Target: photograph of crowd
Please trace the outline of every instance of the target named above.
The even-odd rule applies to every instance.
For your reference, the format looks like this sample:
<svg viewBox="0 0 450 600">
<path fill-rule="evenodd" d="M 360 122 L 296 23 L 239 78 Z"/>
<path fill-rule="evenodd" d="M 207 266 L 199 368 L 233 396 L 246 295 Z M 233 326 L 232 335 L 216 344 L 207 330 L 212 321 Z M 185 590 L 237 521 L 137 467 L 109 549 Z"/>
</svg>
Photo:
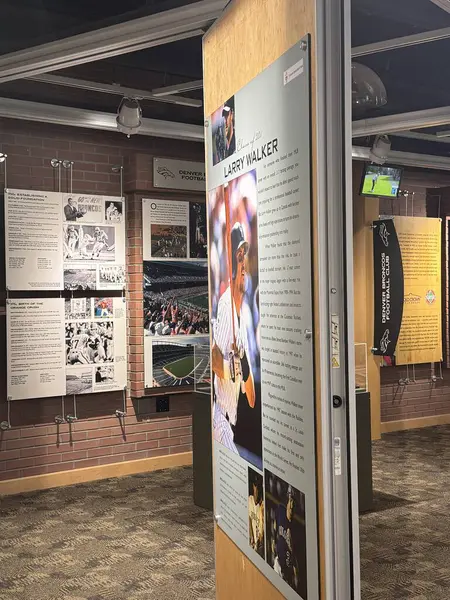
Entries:
<svg viewBox="0 0 450 600">
<path fill-rule="evenodd" d="M 105 206 L 105 221 L 111 223 L 121 223 L 123 216 L 123 203 L 120 201 L 106 201 Z"/>
<path fill-rule="evenodd" d="M 115 228 L 111 226 L 77 225 L 68 224 L 63 226 L 63 235 L 64 261 L 80 260 L 115 261 Z"/>
<path fill-rule="evenodd" d="M 190 237 L 190 258 L 197 259 L 207 259 L 207 233 L 206 210 L 206 203 L 190 203 L 189 209 L 190 211 L 189 217 Z"/>
<path fill-rule="evenodd" d="M 248 466 L 248 506 L 249 528 L 249 542 L 251 547 L 264 559 L 265 555 L 264 550 L 264 525 L 265 521 L 264 514 L 264 505 L 263 476 Z"/>
<path fill-rule="evenodd" d="M 236 150 L 235 112 L 235 99 L 232 97 L 213 113 L 212 118 L 212 148 L 213 166 L 227 158 L 233 155 Z"/>
<path fill-rule="evenodd" d="M 68 322 L 65 327 L 66 365 L 88 364 L 105 363 L 114 361 L 114 326 L 112 322 Z"/>
<path fill-rule="evenodd" d="M 155 258 L 188 258 L 187 253 L 187 226 L 171 225 L 151 224 L 151 256 Z"/>
<path fill-rule="evenodd" d="M 212 338 L 213 408 L 213 433 L 214 439 L 258 468 L 262 471 L 262 416 L 261 393 L 259 287 L 258 270 L 257 185 L 257 171 L 253 170 L 209 192 L 209 248 Z"/>
<path fill-rule="evenodd" d="M 207 265 L 202 262 L 158 261 L 144 261 L 144 329 L 146 335 L 160 336 L 179 335 L 208 334 L 209 330 L 208 305 L 208 280 Z"/>
<path fill-rule="evenodd" d="M 91 268 L 82 268 L 73 267 L 73 268 L 64 268 L 64 289 L 71 291 L 80 291 L 95 290 L 97 285 L 97 272 L 95 267 Z"/>
<path fill-rule="evenodd" d="M 305 495 L 300 491 L 266 469 L 264 473 L 265 485 L 266 553 L 266 561 L 287 584 L 305 600 L 307 600 L 306 534 L 305 517 Z"/>
</svg>

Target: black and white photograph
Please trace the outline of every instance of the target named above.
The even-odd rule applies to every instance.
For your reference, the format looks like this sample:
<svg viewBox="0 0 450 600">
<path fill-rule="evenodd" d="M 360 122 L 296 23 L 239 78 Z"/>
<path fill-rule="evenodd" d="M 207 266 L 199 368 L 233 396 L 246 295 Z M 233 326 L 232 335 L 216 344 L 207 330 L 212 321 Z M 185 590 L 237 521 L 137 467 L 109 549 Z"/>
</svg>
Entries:
<svg viewBox="0 0 450 600">
<path fill-rule="evenodd" d="M 97 285 L 97 272 L 95 267 L 89 268 L 84 268 L 73 267 L 64 269 L 64 289 L 71 291 L 86 291 L 95 290 Z"/>
<path fill-rule="evenodd" d="M 91 299 L 87 298 L 65 298 L 65 321 L 78 320 L 90 320 L 92 315 L 91 314 Z"/>
<path fill-rule="evenodd" d="M 248 507 L 249 529 L 249 543 L 252 549 L 260 555 L 264 559 L 265 555 L 264 544 L 264 530 L 265 526 L 264 507 L 263 475 L 248 466 Z"/>
<path fill-rule="evenodd" d="M 120 201 L 115 201 L 105 200 L 105 221 L 108 223 L 118 223 L 122 222 L 123 216 L 123 203 Z"/>
<path fill-rule="evenodd" d="M 115 230 L 114 226 L 103 226 L 66 224 L 63 228 L 63 237 L 64 261 L 86 261 L 91 260 L 99 262 L 115 261 Z"/>
<path fill-rule="evenodd" d="M 103 366 L 95 367 L 95 372 L 94 376 L 95 386 L 106 385 L 110 385 L 114 383 L 114 365 L 105 365 Z"/>
<path fill-rule="evenodd" d="M 305 600 L 307 600 L 306 530 L 305 519 L 305 495 L 300 491 L 265 468 L 264 474 L 265 484 L 266 555 L 266 561 L 287 584 Z"/>
<path fill-rule="evenodd" d="M 154 258 L 188 258 L 187 253 L 187 227 L 180 225 L 173 225 L 151 224 L 151 256 Z"/>
<path fill-rule="evenodd" d="M 114 361 L 114 326 L 113 322 L 86 322 L 68 322 L 65 327 L 66 365 L 109 363 Z"/>
<path fill-rule="evenodd" d="M 64 215 L 64 220 L 70 222 L 76 222 L 80 219 L 84 218 L 86 214 L 86 210 L 78 206 L 78 201 L 73 197 L 69 197 L 65 200 L 64 209 L 63 207 Z"/>
<path fill-rule="evenodd" d="M 144 261 L 144 329 L 146 335 L 161 336 L 203 334 L 209 334 L 208 297 L 208 277 L 207 266 L 204 262 L 162 261 Z"/>
<path fill-rule="evenodd" d="M 124 287 L 126 279 L 125 270 L 124 266 L 114 265 L 99 265 L 99 288 L 119 288 Z"/>
<path fill-rule="evenodd" d="M 206 203 L 190 203 L 189 229 L 190 227 L 190 242 L 189 246 L 190 258 L 197 259 L 207 259 L 207 232 L 206 209 Z"/>
<path fill-rule="evenodd" d="M 64 221 L 74 223 L 80 222 L 85 223 L 102 223 L 104 219 L 103 211 L 104 201 L 102 196 L 88 195 L 66 194 L 63 198 L 63 205 Z"/>
<path fill-rule="evenodd" d="M 74 367 L 66 370 L 66 394 L 71 395 L 89 393 L 93 392 L 92 367 Z"/>
</svg>

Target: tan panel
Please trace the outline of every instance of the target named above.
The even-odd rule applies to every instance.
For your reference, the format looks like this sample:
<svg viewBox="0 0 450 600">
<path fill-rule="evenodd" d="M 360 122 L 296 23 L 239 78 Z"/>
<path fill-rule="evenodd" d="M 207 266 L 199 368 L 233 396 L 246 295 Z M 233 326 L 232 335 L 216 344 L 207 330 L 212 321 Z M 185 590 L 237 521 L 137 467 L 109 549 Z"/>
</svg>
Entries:
<svg viewBox="0 0 450 600">
<path fill-rule="evenodd" d="M 316 199 L 317 195 L 316 134 L 316 116 L 315 112 L 316 96 L 316 78 L 315 33 L 316 23 L 315 0 L 233 0 L 223 16 L 205 36 L 203 45 L 204 93 L 205 116 L 207 117 L 226 100 L 238 91 L 307 34 L 311 34 L 311 63 L 312 107 L 311 111 L 313 222 L 317 211 Z M 237 547 L 220 530 L 216 528 L 216 570 L 217 600 L 237 600 L 253 598 L 260 600 L 283 598 L 273 586 Z M 320 547 L 323 548 L 323 517 L 321 456 L 317 455 L 318 479 L 318 514 Z M 316 372 L 319 373 L 319 326 L 315 323 L 315 348 Z M 325 597 L 323 552 L 320 550 L 321 597 Z M 317 264 L 317 228 L 313 227 L 314 263 Z M 320 379 L 316 377 L 316 398 L 320 398 Z M 316 294 L 314 300 L 315 314 L 318 315 L 317 288 L 315 284 Z M 317 402 L 317 422 L 319 427 L 321 421 L 320 406 Z M 321 431 L 317 430 L 317 446 L 321 444 Z"/>
<path fill-rule="evenodd" d="M 374 303 L 373 246 L 373 236 L 371 226 L 373 221 L 379 219 L 379 199 L 359 196 L 359 191 L 362 174 L 362 164 L 353 163 L 353 239 L 354 297 L 354 314 L 355 342 L 366 343 L 367 347 L 367 367 L 368 385 L 371 401 L 371 425 L 372 439 L 379 439 L 381 435 L 381 405 L 380 372 L 380 358 L 373 355 L 371 349 L 373 345 L 374 325 Z"/>
<path fill-rule="evenodd" d="M 450 414 L 444 415 L 435 415 L 427 417 L 423 417 L 394 421 L 385 422 L 381 424 L 381 432 L 384 433 L 413 429 L 429 427 L 440 425 L 445 425 L 450 424 Z"/>
<path fill-rule="evenodd" d="M 55 473 L 15 479 L 0 482 L 0 496 L 17 494 L 32 491 L 41 490 L 110 478 L 130 475 L 192 464 L 192 451 L 165 456 L 148 458 L 119 463 L 90 467 Z"/>
</svg>

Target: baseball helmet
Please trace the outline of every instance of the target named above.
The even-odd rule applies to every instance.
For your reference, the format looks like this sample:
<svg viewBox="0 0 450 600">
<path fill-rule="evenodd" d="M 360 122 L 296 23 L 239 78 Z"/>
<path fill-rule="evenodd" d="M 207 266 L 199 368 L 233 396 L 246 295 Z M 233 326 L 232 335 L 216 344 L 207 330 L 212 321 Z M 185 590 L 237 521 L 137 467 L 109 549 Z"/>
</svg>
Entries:
<svg viewBox="0 0 450 600">
<path fill-rule="evenodd" d="M 233 227 L 231 233 L 232 259 L 232 278 L 235 279 L 237 274 L 237 260 L 236 255 L 238 250 L 243 246 L 245 254 L 248 254 L 249 244 L 245 239 L 243 227 L 241 223 L 237 222 Z"/>
</svg>

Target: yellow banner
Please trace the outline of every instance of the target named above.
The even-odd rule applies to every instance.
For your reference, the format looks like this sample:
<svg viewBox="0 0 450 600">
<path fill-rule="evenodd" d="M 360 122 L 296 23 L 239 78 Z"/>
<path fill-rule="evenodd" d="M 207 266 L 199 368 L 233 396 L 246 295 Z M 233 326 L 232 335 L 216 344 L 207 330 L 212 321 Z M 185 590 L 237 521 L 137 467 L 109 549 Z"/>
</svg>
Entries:
<svg viewBox="0 0 450 600">
<path fill-rule="evenodd" d="M 397 365 L 437 362 L 442 361 L 441 262 L 441 219 L 422 217 L 395 217 L 394 221 L 401 250 L 404 278 L 404 298 L 403 317 L 395 354 Z"/>
</svg>

